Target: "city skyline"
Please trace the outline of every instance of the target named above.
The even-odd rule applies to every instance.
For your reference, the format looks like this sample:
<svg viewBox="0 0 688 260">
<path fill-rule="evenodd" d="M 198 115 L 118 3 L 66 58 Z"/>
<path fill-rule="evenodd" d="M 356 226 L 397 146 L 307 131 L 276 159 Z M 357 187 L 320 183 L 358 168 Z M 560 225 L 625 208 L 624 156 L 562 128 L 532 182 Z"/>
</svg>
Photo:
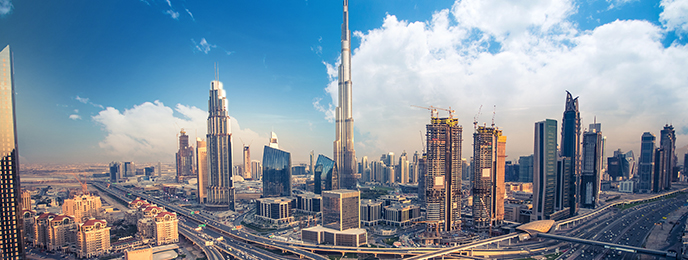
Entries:
<svg viewBox="0 0 688 260">
<path fill-rule="evenodd" d="M 0 14 L 0 46 L 12 45 L 16 66 L 17 129 L 22 163 L 89 162 L 132 161 L 136 162 L 173 161 L 179 127 L 187 130 L 191 139 L 205 136 L 208 82 L 212 80 L 214 62 L 220 63 L 220 78 L 226 86 L 233 135 L 233 162 L 241 162 L 241 144 L 253 141 L 254 158 L 262 158 L 261 149 L 273 130 L 281 136 L 280 145 L 292 154 L 295 163 L 307 162 L 310 150 L 331 156 L 337 91 L 337 70 L 341 36 L 341 16 L 341 3 L 276 3 L 270 6 L 246 3 L 212 3 L 207 6 L 171 1 L 146 1 L 131 3 L 88 3 L 78 6 L 50 2 L 38 8 L 14 0 L 10 12 Z M 617 149 L 639 151 L 641 134 L 648 131 L 656 135 L 667 122 L 676 128 L 676 148 L 679 159 L 688 143 L 688 111 L 679 98 L 688 96 L 684 71 L 688 68 L 687 23 L 672 1 L 654 2 L 597 1 L 593 2 L 546 1 L 526 6 L 497 2 L 409 1 L 396 4 L 353 1 L 349 6 L 352 37 L 353 116 L 356 120 L 354 141 L 358 156 L 376 158 L 385 153 L 423 150 L 418 134 L 428 122 L 427 111 L 413 108 L 409 105 L 453 107 L 460 124 L 468 129 L 481 104 L 485 105 L 478 123 L 489 122 L 493 116 L 491 105 L 496 105 L 495 121 L 509 138 L 507 161 L 532 154 L 532 124 L 545 118 L 560 119 L 566 89 L 580 98 L 581 125 L 589 125 L 597 115 L 597 121 L 605 125 L 606 156 Z M 132 15 L 126 19 L 112 14 L 125 10 Z M 524 14 L 505 18 L 512 8 Z M 469 154 L 471 141 L 465 141 L 463 155 Z M 34 34 L 44 35 L 49 41 L 35 41 Z M 489 13 L 505 19 L 487 19 Z"/>
</svg>

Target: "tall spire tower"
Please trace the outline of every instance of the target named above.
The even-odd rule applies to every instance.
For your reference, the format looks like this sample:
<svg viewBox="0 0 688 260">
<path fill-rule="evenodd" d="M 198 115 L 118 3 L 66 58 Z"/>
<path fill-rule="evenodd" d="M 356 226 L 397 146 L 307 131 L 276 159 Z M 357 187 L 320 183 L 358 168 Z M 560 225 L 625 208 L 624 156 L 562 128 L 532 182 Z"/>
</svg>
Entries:
<svg viewBox="0 0 688 260">
<path fill-rule="evenodd" d="M 355 158 L 352 107 L 352 92 L 351 69 L 351 52 L 350 33 L 348 23 L 348 0 L 343 0 L 343 17 L 341 47 L 341 63 L 339 67 L 338 81 L 338 105 L 336 109 L 336 139 L 334 142 L 334 156 L 336 164 L 340 170 L 341 184 L 341 188 L 355 188 L 356 184 Z"/>
<path fill-rule="evenodd" d="M 228 115 L 226 93 L 216 71 L 216 75 L 215 80 L 211 82 L 208 107 L 209 116 L 207 120 L 208 126 L 206 138 L 206 147 L 209 182 L 207 189 L 207 198 L 205 206 L 210 210 L 234 210 L 235 194 L 234 186 L 232 180 L 232 151 L 230 118 Z"/>
</svg>

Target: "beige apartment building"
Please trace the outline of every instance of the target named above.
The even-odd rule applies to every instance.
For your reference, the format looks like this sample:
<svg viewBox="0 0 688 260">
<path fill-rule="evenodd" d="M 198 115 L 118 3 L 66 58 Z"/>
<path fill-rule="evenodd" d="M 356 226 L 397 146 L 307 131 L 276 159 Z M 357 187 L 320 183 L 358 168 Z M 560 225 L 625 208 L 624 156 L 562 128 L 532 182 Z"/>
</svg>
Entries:
<svg viewBox="0 0 688 260">
<path fill-rule="evenodd" d="M 89 258 L 103 255 L 109 253 L 110 249 L 110 227 L 107 227 L 107 220 L 89 219 L 82 224 L 78 224 L 77 235 L 77 255 L 81 258 Z"/>
<path fill-rule="evenodd" d="M 73 198 L 65 200 L 62 206 L 62 212 L 67 215 L 74 216 L 77 222 L 81 223 L 85 221 L 89 220 L 89 218 L 94 218 L 98 217 L 98 213 L 102 206 L 101 200 L 99 196 L 87 195 L 75 195 Z"/>
</svg>

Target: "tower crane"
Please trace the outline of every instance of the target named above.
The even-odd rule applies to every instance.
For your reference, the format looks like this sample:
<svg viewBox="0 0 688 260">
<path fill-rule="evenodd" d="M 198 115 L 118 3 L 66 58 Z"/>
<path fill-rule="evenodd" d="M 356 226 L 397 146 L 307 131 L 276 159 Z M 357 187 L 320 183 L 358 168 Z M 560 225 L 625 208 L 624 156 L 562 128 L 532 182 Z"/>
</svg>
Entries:
<svg viewBox="0 0 688 260">
<path fill-rule="evenodd" d="M 478 121 L 477 121 L 479 117 L 481 114 L 482 105 L 480 105 L 478 113 L 476 114 L 473 121 L 474 127 L 474 129 L 477 129 L 477 125 Z"/>
<path fill-rule="evenodd" d="M 77 173 L 72 172 L 72 173 L 75 178 L 79 183 L 82 189 L 83 194 L 85 195 L 89 194 L 87 188 L 87 184 L 82 182 L 81 180 L 80 182 L 80 180 L 76 174 Z"/>
<path fill-rule="evenodd" d="M 496 107 L 496 105 L 494 105 L 493 110 L 493 114 L 491 126 L 492 127 L 494 128 L 495 124 L 494 120 L 495 122 Z"/>
<path fill-rule="evenodd" d="M 426 109 L 431 111 L 431 118 L 433 118 L 437 117 L 437 108 L 436 108 L 432 106 L 431 105 L 428 109 L 428 107 L 424 107 L 413 105 L 411 105 L 411 107 L 422 108 L 422 109 Z"/>
</svg>

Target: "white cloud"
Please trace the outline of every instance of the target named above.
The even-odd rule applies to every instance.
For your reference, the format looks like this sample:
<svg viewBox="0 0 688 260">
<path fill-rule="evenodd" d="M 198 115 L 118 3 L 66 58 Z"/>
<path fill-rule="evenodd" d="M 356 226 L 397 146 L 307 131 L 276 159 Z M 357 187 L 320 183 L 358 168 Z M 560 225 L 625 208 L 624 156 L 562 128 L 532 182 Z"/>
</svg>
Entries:
<svg viewBox="0 0 688 260">
<path fill-rule="evenodd" d="M 82 98 L 77 95 L 77 96 L 74 98 L 78 101 L 84 104 L 88 104 L 89 100 L 89 98 Z"/>
<path fill-rule="evenodd" d="M 680 33 L 684 34 L 688 33 L 688 0 L 661 0 L 660 6 L 664 9 L 659 18 L 660 22 L 669 30 L 674 30 Z"/>
<path fill-rule="evenodd" d="M 74 120 L 80 120 L 82 119 L 81 116 L 80 116 L 76 114 L 73 114 L 69 116 L 69 119 Z"/>
<path fill-rule="evenodd" d="M 354 33 L 362 42 L 354 51 L 352 66 L 354 120 L 357 132 L 357 154 L 372 156 L 389 151 L 421 150 L 419 131 L 425 133 L 425 125 L 429 120 L 427 111 L 411 108 L 410 105 L 452 107 L 464 128 L 463 158 L 471 157 L 472 120 L 481 105 L 485 105 L 479 122 L 491 122 L 491 106 L 496 105 L 495 123 L 509 137 L 507 145 L 509 160 L 532 153 L 533 147 L 532 127 L 534 122 L 552 118 L 560 122 L 564 108 L 565 89 L 580 97 L 582 125 L 585 129 L 596 115 L 608 139 L 607 150 L 638 150 L 640 137 L 645 130 L 657 133 L 666 122 L 672 122 L 677 129 L 687 129 L 688 105 L 680 99 L 688 95 L 688 79 L 684 76 L 688 67 L 688 48 L 684 45 L 662 46 L 663 30 L 647 21 L 616 21 L 588 31 L 579 31 L 567 16 L 575 12 L 575 6 L 570 1 L 456 1 L 452 8 L 436 12 L 430 22 L 402 22 L 392 15 L 387 16 L 379 29 Z M 336 106 L 337 92 L 336 66 L 325 63 L 330 81 L 325 90 L 332 95 L 332 104 Z M 677 131 L 679 146 L 685 146 L 688 133 Z M 330 116 L 324 104 L 314 101 L 314 107 Z M 492 41 L 500 44 L 502 49 L 489 51 L 488 46 Z"/>
<path fill-rule="evenodd" d="M 11 0 L 0 0 L 0 16 L 4 16 L 10 14 L 14 8 L 12 3 Z"/>
<path fill-rule="evenodd" d="M 86 104 L 93 105 L 91 106 L 97 107 L 103 109 L 104 107 L 102 105 L 91 102 L 89 98 L 84 98 L 77 95 L 75 98 L 75 99 L 81 103 Z"/>
<path fill-rule="evenodd" d="M 610 5 L 609 4 L 608 10 L 615 8 L 618 8 L 632 2 L 636 2 L 640 0 L 606 0 Z"/>
<path fill-rule="evenodd" d="M 202 38 L 199 43 L 196 43 L 196 41 L 192 39 L 191 40 L 194 45 L 195 49 L 206 54 L 211 51 L 212 48 L 216 48 L 218 46 L 213 44 L 208 43 L 206 39 L 204 38 Z M 232 52 L 227 52 L 228 55 L 232 54 L 230 53 Z"/>
<path fill-rule="evenodd" d="M 170 15 L 171 18 L 177 20 L 178 20 L 179 16 L 180 16 L 179 12 L 177 12 L 173 10 L 171 10 L 171 9 L 164 12 L 169 15 Z"/>
<path fill-rule="evenodd" d="M 170 8 L 172 5 L 170 0 L 166 0 L 166 1 Z"/>
<path fill-rule="evenodd" d="M 185 8 L 185 10 L 189 15 L 194 22 L 195 20 L 195 19 L 193 15 L 190 11 L 190 10 Z"/>
<path fill-rule="evenodd" d="M 115 160 L 133 160 L 145 162 L 162 161 L 172 161 L 177 148 L 177 138 L 180 128 L 184 128 L 192 141 L 197 137 L 205 139 L 208 112 L 196 107 L 177 104 L 175 108 L 168 107 L 159 101 L 147 102 L 122 111 L 111 107 L 106 108 L 91 119 L 100 124 L 106 136 L 98 145 L 103 149 Z M 250 129 L 241 129 L 236 119 L 231 118 L 232 131 L 235 160 L 239 160 L 241 156 L 240 152 L 241 146 L 238 137 L 245 140 L 262 139 L 267 140 L 267 137 L 262 137 Z M 262 150 L 255 154 L 261 154 Z"/>
</svg>

